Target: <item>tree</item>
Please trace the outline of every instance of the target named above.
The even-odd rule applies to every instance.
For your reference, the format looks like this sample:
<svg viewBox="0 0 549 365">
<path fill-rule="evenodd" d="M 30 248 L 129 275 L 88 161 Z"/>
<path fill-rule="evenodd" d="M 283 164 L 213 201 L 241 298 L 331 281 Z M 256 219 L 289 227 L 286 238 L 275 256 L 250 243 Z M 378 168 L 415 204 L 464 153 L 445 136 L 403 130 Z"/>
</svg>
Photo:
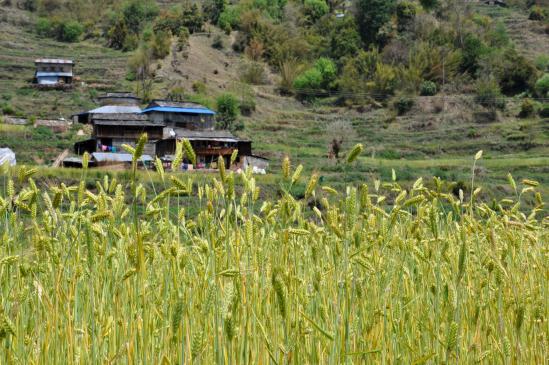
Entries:
<svg viewBox="0 0 549 365">
<path fill-rule="evenodd" d="M 217 124 L 220 129 L 227 129 L 232 130 L 236 125 L 237 120 L 239 115 L 239 104 L 238 100 L 234 95 L 229 93 L 226 93 L 219 96 L 216 101 L 217 105 Z"/>
<path fill-rule="evenodd" d="M 334 24 L 330 27 L 329 40 L 329 54 L 331 58 L 338 60 L 343 60 L 348 56 L 354 56 L 361 48 L 362 42 L 359 34 L 357 30 L 357 26 L 354 18 L 350 16 L 341 19 L 335 19 Z"/>
<path fill-rule="evenodd" d="M 303 12 L 309 23 L 313 24 L 330 11 L 329 7 L 325 0 L 305 0 L 303 7 Z"/>
<path fill-rule="evenodd" d="M 394 0 L 357 0 L 356 6 L 357 10 L 357 21 L 359 26 L 361 37 L 366 45 L 377 44 L 378 40 L 378 32 L 390 19 L 393 13 L 396 1 Z"/>
<path fill-rule="evenodd" d="M 425 10 L 433 10 L 437 8 L 440 4 L 439 5 L 439 0 L 420 0 L 420 3 Z"/>
<path fill-rule="evenodd" d="M 226 0 L 207 0 L 203 5 L 203 12 L 205 16 L 209 19 L 211 23 L 216 24 L 218 23 L 221 13 L 225 10 L 226 4 Z"/>
</svg>

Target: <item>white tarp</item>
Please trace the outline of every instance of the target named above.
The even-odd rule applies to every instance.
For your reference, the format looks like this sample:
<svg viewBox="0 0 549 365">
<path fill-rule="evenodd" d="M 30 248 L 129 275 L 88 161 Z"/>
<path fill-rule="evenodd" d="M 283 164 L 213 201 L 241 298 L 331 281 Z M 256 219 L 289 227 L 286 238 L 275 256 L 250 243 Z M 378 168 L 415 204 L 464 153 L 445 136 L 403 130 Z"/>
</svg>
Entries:
<svg viewBox="0 0 549 365">
<path fill-rule="evenodd" d="M 0 148 L 0 166 L 4 165 L 6 162 L 11 166 L 15 166 L 16 164 L 16 158 L 15 154 L 11 149 L 7 148 Z"/>
</svg>

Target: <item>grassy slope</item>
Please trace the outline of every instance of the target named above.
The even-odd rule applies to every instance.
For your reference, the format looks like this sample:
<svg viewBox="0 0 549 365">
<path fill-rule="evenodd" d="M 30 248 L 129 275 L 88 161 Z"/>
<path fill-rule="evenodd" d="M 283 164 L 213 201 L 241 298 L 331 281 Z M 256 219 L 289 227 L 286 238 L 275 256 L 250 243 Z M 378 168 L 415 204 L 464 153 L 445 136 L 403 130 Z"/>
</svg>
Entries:
<svg viewBox="0 0 549 365">
<path fill-rule="evenodd" d="M 518 104 L 511 101 L 507 110 L 498 116 L 498 121 L 486 124 L 477 123 L 472 112 L 481 111 L 468 96 L 450 96 L 443 101 L 439 98 L 419 98 L 413 110 L 404 116 L 396 117 L 386 109 L 374 109 L 361 113 L 350 110 L 319 105 L 306 107 L 292 99 L 278 96 L 272 85 L 254 86 L 258 110 L 251 118 L 245 118 L 246 130 L 240 134 L 253 139 L 256 152 L 271 158 L 273 167 L 277 168 L 282 155 L 289 154 L 295 163 L 303 163 L 308 171 L 319 170 L 325 181 L 336 186 L 342 186 L 344 177 L 351 180 L 389 179 L 393 168 L 401 179 L 410 181 L 421 175 L 428 177 L 434 175 L 453 181 L 469 181 L 472 155 L 479 149 L 485 150 L 486 161 L 478 171 L 481 181 L 490 186 L 490 195 L 504 191 L 506 173 L 511 172 L 519 178 L 529 177 L 537 179 L 548 185 L 549 179 L 547 157 L 549 153 L 549 130 L 547 122 L 539 119 L 519 120 L 515 117 L 518 112 Z M 10 102 L 20 111 L 27 115 L 66 116 L 92 105 L 89 87 L 80 87 L 70 92 L 37 92 L 27 87 L 27 79 L 32 77 L 33 68 L 32 61 L 37 56 L 58 56 L 75 57 L 78 63 L 77 74 L 88 84 L 106 80 L 112 90 L 131 88 L 124 80 L 127 55 L 89 42 L 69 45 L 38 38 L 28 31 L 29 26 L 11 23 L 0 24 L 0 97 L 11 97 Z M 165 95 L 166 91 L 175 86 L 180 86 L 189 91 L 196 80 L 205 82 L 210 96 L 232 89 L 234 80 L 238 78 L 239 57 L 227 49 L 220 51 L 211 48 L 212 37 L 196 36 L 191 38 L 191 44 L 186 57 L 182 54 L 171 55 L 160 64 L 155 85 L 157 96 Z M 15 148 L 21 162 L 37 161 L 34 154 L 42 154 L 39 160 L 47 161 L 73 142 L 74 130 L 67 135 L 58 137 L 51 153 L 44 153 L 40 137 L 15 141 L 7 132 L 0 135 L 0 144 Z M 345 149 L 359 142 L 365 145 L 368 158 L 361 159 L 354 170 L 343 173 L 339 164 L 326 158 L 329 141 L 340 134 L 341 120 L 349 126 L 344 134 Z M 515 13 L 507 11 L 491 14 L 502 18 L 508 23 Z M 446 112 L 437 112 L 435 107 L 445 102 Z M 524 43 L 527 53 L 533 48 L 530 43 Z M 522 22 L 528 22 L 517 13 Z M 224 44 L 230 44 L 228 36 Z"/>
</svg>

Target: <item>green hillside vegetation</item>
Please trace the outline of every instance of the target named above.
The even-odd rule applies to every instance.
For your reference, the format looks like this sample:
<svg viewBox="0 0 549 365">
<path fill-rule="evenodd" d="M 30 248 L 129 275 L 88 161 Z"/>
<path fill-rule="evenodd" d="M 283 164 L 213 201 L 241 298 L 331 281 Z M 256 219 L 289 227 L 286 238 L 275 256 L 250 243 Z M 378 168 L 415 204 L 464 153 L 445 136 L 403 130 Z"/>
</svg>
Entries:
<svg viewBox="0 0 549 365">
<path fill-rule="evenodd" d="M 3 112 L 31 118 L 67 116 L 93 106 L 93 98 L 103 91 L 133 90 L 146 100 L 156 97 L 193 100 L 217 109 L 230 99 L 229 114 L 221 113 L 219 124 L 253 140 L 256 152 L 271 158 L 275 169 L 285 153 L 304 164 L 306 170 L 317 169 L 325 179 L 339 186 L 348 181 L 390 176 L 393 167 L 402 179 L 439 176 L 459 185 L 469 175 L 468 157 L 482 147 L 489 162 L 479 173 L 489 182 L 487 196 L 506 194 L 503 184 L 508 172 L 547 183 L 549 146 L 547 91 L 548 53 L 546 8 L 528 1 L 508 1 L 508 8 L 449 1 L 321 1 L 217 1 L 191 2 L 130 0 L 122 2 L 46 1 L 12 1 L 0 7 L 5 22 L 0 23 L 0 95 Z M 15 150 L 23 163 L 48 163 L 76 140 L 77 125 L 67 134 L 44 138 L 30 126 L 17 133 L 2 133 L 0 143 Z M 33 59 L 40 56 L 74 57 L 79 84 L 73 91 L 36 91 L 28 86 L 33 73 Z M 359 142 L 365 145 L 368 159 L 362 159 L 355 170 L 344 175 L 334 152 Z"/>
</svg>

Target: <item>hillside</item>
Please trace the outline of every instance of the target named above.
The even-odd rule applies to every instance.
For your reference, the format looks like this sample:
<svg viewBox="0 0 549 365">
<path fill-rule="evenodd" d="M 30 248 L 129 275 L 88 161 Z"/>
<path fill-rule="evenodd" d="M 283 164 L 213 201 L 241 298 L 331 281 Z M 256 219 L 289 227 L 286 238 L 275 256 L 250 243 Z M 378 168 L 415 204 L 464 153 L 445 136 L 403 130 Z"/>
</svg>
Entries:
<svg viewBox="0 0 549 365">
<path fill-rule="evenodd" d="M 447 89 L 436 95 L 415 97 L 413 105 L 401 115 L 395 111 L 392 98 L 365 106 L 352 105 L 343 107 L 337 105 L 338 92 L 333 92 L 333 97 L 302 102 L 291 96 L 281 96 L 278 90 L 279 72 L 265 62 L 261 62 L 266 71 L 266 79 L 259 85 L 241 83 L 241 67 L 245 62 L 242 54 L 234 51 L 230 46 L 239 35 L 234 30 L 227 35 L 209 24 L 205 31 L 191 36 L 184 50 L 178 50 L 176 40 L 171 41 L 169 56 L 153 63 L 154 76 L 153 97 L 164 97 L 175 89 L 182 89 L 185 94 L 215 105 L 215 96 L 228 92 L 253 97 L 257 108 L 251 115 L 241 117 L 246 128 L 235 133 L 253 140 L 255 153 L 271 158 L 272 169 L 277 171 L 281 158 L 288 153 L 295 164 L 302 163 L 307 171 L 318 170 L 325 181 L 335 186 L 341 186 L 344 179 L 359 181 L 380 178 L 388 181 L 394 168 L 400 180 L 414 180 L 418 176 L 438 176 L 452 182 L 469 181 L 472 156 L 480 149 L 484 150 L 486 159 L 478 170 L 489 196 L 505 194 L 506 176 L 509 171 L 518 179 L 527 177 L 539 180 L 545 187 L 549 182 L 549 121 L 535 115 L 518 119 L 523 98 L 506 97 L 507 108 L 492 113 L 477 103 L 471 93 Z M 13 6 L 0 8 L 0 37 L 0 100 L 12 108 L 12 113 L 27 117 L 68 118 L 71 114 L 94 106 L 93 98 L 103 91 L 135 90 L 136 83 L 126 80 L 128 60 L 132 54 L 106 47 L 104 42 L 94 40 L 66 43 L 37 36 L 33 29 L 34 16 Z M 0 146 L 14 148 L 22 164 L 47 164 L 77 139 L 78 125 L 62 135 L 51 135 L 30 127 L 1 126 Z M 547 54 L 548 35 L 539 30 L 540 24 L 528 20 L 525 11 L 512 8 L 502 10 L 481 6 L 476 11 L 504 22 L 512 41 L 530 61 Z M 76 89 L 69 91 L 36 91 L 28 86 L 34 72 L 33 59 L 46 56 L 74 58 L 77 62 L 76 73 L 80 79 Z M 363 157 L 356 170 L 343 172 L 343 167 L 328 157 L 331 141 L 335 138 L 343 140 L 343 151 L 358 143 L 363 143 L 368 157 Z M 219 37 L 222 41 L 221 49 L 212 48 L 212 44 Z M 192 90 L 198 82 L 204 86 L 199 95 Z"/>
</svg>

